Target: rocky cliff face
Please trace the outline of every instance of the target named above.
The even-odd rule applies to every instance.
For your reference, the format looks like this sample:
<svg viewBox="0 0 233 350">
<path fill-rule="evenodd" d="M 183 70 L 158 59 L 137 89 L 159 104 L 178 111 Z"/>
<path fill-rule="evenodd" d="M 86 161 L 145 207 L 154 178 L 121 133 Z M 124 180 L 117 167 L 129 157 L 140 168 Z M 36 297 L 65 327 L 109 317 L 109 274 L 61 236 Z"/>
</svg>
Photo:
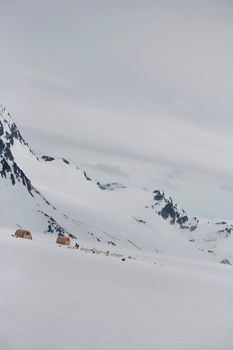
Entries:
<svg viewBox="0 0 233 350">
<path fill-rule="evenodd" d="M 11 149 L 15 142 L 17 140 L 26 147 L 30 148 L 23 138 L 15 123 L 13 123 L 10 114 L 6 112 L 6 108 L 0 107 L 0 168 L 0 173 L 1 177 L 6 179 L 9 178 L 13 186 L 18 182 L 25 186 L 29 193 L 33 196 L 33 187 L 30 181 L 24 173 L 22 169 L 20 169 L 15 161 L 14 157 L 12 153 Z"/>
<path fill-rule="evenodd" d="M 11 116 L 4 107 L 0 106 L 0 175 L 3 181 L 14 187 L 17 186 L 23 187 L 28 194 L 33 198 L 36 205 L 40 207 L 42 202 L 46 210 L 51 211 L 56 211 L 56 209 L 43 195 L 36 187 L 34 187 L 30 179 L 26 175 L 22 169 L 18 166 L 17 162 L 12 153 L 12 148 L 17 140 L 21 145 L 29 150 L 33 157 L 37 157 L 36 156 L 22 136 L 19 130 L 16 125 L 12 120 Z M 68 231 L 58 224 L 56 220 L 52 217 L 41 210 L 37 210 L 39 216 L 43 216 L 46 218 L 44 228 L 44 232 L 51 232 L 61 234 L 68 234 L 72 235 Z M 27 200 L 27 196 L 25 194 L 25 199 L 22 198 L 22 201 Z"/>
<path fill-rule="evenodd" d="M 184 229 L 192 231 L 196 230 L 197 226 L 198 226 L 199 220 L 195 217 L 190 218 L 184 209 L 180 207 L 175 203 L 171 197 L 166 197 L 165 193 L 163 191 L 159 190 L 155 190 L 154 192 L 153 190 L 154 198 L 154 202 L 151 207 L 155 210 L 155 212 L 163 218 L 163 219 L 168 221 L 171 225 L 175 225 L 179 226 L 180 229 Z"/>
<path fill-rule="evenodd" d="M 154 196 L 153 199 L 153 203 L 151 207 L 155 212 L 157 214 L 172 225 L 177 225 L 180 229 L 185 230 L 192 232 L 199 228 L 200 220 L 196 217 L 189 217 L 185 210 L 176 204 L 171 197 L 167 197 L 164 192 L 165 191 L 160 190 L 156 190 L 152 192 Z M 218 234 L 223 237 L 228 238 L 233 232 L 233 225 L 225 221 L 210 221 L 206 220 L 206 227 L 211 229 L 213 233 Z"/>
</svg>

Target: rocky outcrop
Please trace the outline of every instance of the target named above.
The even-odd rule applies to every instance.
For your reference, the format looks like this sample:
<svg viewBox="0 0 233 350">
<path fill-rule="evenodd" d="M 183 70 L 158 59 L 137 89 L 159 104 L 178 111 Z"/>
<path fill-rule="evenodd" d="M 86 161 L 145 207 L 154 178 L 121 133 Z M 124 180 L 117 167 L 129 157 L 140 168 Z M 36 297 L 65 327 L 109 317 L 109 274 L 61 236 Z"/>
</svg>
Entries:
<svg viewBox="0 0 233 350">
<path fill-rule="evenodd" d="M 102 184 L 99 182 L 97 182 L 97 186 L 102 190 L 112 191 L 118 189 L 124 189 L 127 187 L 121 184 L 122 183 L 117 182 Z"/>
<path fill-rule="evenodd" d="M 174 225 L 178 225 L 181 229 L 189 229 L 187 230 L 194 231 L 197 227 L 198 221 L 196 217 L 191 218 L 191 221 L 189 218 L 187 214 L 184 209 L 178 207 L 178 205 L 174 203 L 171 197 L 167 198 L 164 192 L 160 190 L 156 190 L 154 191 L 153 192 L 153 203 L 151 207 L 155 210 L 157 214 L 161 216 L 164 220 L 169 220 L 170 224 Z"/>
</svg>

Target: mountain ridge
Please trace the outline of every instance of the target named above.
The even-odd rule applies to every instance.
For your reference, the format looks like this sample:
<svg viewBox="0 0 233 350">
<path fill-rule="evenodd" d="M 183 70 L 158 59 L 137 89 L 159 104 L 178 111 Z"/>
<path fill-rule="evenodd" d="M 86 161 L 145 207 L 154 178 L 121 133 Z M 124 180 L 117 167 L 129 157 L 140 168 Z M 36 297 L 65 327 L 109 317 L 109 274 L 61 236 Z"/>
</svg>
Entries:
<svg viewBox="0 0 233 350">
<path fill-rule="evenodd" d="M 170 231 L 179 236 L 183 237 L 197 249 L 213 255 L 218 254 L 218 242 L 232 238 L 233 224 L 225 221 L 201 221 L 196 217 L 189 217 L 185 210 L 177 205 L 171 197 L 166 196 L 164 191 L 156 189 L 151 193 L 141 190 L 134 191 L 117 182 L 108 183 L 96 182 L 87 175 L 86 171 L 81 169 L 65 158 L 57 158 L 47 154 L 40 156 L 35 154 L 23 137 L 17 126 L 13 121 L 11 115 L 1 105 L 0 110 L 0 182 L 6 185 L 4 189 L 7 197 L 12 197 L 11 203 L 17 196 L 17 191 L 13 192 L 9 189 L 21 187 L 20 192 L 25 188 L 22 201 L 27 202 L 26 206 L 37 218 L 32 224 L 28 218 L 29 226 L 36 231 L 60 234 L 67 234 L 73 238 L 78 238 L 95 244 L 100 242 L 106 245 L 122 245 L 138 247 L 141 249 L 162 250 L 154 247 L 155 243 L 162 246 L 166 252 L 165 241 L 170 245 L 172 237 Z M 17 207 L 12 214 L 12 225 L 23 226 L 14 220 L 14 214 L 19 213 Z M 140 233 L 142 228 L 138 228 L 139 223 L 143 228 L 146 237 L 144 243 Z M 126 206 L 125 211 L 121 208 L 123 201 Z M 70 206 L 68 216 L 64 210 Z M 63 200 L 58 196 L 61 191 L 63 195 Z M 231 258 L 231 249 L 226 256 Z M 26 192 L 30 195 L 32 202 L 27 197 Z M 23 224 L 28 223 L 24 217 Z M 166 232 L 165 239 L 162 231 Z M 63 203 L 67 200 L 68 206 Z"/>
</svg>

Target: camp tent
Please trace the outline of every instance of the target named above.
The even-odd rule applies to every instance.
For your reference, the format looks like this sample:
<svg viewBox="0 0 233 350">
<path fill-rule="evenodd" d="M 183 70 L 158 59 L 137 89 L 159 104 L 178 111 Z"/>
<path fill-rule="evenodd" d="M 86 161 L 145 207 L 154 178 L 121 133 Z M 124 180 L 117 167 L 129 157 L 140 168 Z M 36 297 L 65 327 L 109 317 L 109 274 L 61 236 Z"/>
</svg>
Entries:
<svg viewBox="0 0 233 350">
<path fill-rule="evenodd" d="M 32 235 L 30 231 L 21 229 L 19 229 L 15 232 L 15 236 L 21 238 L 28 239 L 32 239 Z"/>
<path fill-rule="evenodd" d="M 70 238 L 68 237 L 59 235 L 57 238 L 57 239 L 56 243 L 59 244 L 66 245 L 70 245 Z"/>
</svg>

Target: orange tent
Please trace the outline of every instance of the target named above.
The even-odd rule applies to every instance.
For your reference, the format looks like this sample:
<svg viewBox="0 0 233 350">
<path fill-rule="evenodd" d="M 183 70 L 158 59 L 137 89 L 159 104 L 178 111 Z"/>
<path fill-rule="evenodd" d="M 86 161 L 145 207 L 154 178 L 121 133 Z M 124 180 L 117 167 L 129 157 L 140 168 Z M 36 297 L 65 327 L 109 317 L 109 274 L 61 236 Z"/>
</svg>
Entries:
<svg viewBox="0 0 233 350">
<path fill-rule="evenodd" d="M 57 244 L 66 245 L 70 245 L 70 238 L 68 237 L 59 235 L 57 238 L 56 242 Z"/>
</svg>

